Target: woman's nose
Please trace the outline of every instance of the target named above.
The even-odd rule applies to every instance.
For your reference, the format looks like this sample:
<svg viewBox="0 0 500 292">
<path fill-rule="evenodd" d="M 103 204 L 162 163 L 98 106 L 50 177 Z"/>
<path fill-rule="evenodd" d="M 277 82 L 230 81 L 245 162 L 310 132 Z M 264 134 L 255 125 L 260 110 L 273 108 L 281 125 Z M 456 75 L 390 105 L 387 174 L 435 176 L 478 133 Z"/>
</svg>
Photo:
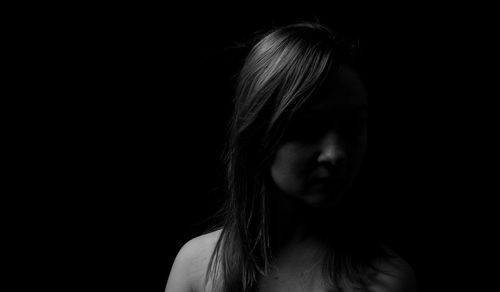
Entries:
<svg viewBox="0 0 500 292">
<path fill-rule="evenodd" d="M 334 131 L 330 131 L 322 138 L 319 145 L 320 151 L 318 158 L 318 163 L 328 163 L 335 166 L 345 163 L 347 159 L 347 155 L 344 143 L 339 135 Z"/>
</svg>

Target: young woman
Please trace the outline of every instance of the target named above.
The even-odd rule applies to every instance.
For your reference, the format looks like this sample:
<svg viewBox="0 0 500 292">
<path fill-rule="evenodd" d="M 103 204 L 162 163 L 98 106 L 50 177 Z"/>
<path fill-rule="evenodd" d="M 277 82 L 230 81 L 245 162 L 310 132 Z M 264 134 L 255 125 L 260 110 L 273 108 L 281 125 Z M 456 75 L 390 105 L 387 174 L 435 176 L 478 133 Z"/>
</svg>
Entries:
<svg viewBox="0 0 500 292">
<path fill-rule="evenodd" d="M 223 212 L 224 218 L 220 225 L 212 231 L 189 241 L 180 250 L 173 265 L 166 288 L 166 292 L 202 291 L 416 291 L 414 274 L 409 264 L 378 239 L 373 222 L 359 207 L 360 201 L 352 191 L 362 165 L 367 145 L 367 125 L 368 111 L 367 92 L 350 58 L 350 47 L 338 39 L 328 28 L 316 23 L 300 23 L 274 29 L 261 37 L 251 50 L 239 74 L 228 141 L 225 151 L 228 199 Z"/>
</svg>

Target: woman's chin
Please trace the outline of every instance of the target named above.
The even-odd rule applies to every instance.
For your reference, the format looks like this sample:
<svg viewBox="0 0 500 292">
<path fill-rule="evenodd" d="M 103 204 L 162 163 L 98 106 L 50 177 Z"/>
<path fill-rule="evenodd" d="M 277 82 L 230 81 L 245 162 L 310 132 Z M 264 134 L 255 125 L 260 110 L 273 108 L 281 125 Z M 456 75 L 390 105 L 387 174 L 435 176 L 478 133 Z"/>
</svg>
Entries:
<svg viewBox="0 0 500 292">
<path fill-rule="evenodd" d="M 331 208 L 337 206 L 343 196 L 344 191 L 340 189 L 334 190 L 335 191 L 330 190 L 320 189 L 313 189 L 308 192 L 304 197 L 303 195 L 303 201 L 308 205 L 312 207 L 324 209 Z"/>
</svg>

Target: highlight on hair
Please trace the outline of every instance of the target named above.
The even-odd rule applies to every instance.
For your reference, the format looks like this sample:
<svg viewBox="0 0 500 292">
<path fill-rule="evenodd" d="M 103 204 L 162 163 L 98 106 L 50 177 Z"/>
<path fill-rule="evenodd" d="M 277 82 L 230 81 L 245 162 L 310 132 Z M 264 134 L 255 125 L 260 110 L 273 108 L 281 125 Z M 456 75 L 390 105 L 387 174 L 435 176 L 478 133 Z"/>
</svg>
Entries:
<svg viewBox="0 0 500 292">
<path fill-rule="evenodd" d="M 288 125 L 296 112 L 319 91 L 326 77 L 341 65 L 349 62 L 351 44 L 337 38 L 330 29 L 318 23 L 305 22 L 273 29 L 260 38 L 251 49 L 238 76 L 232 117 L 228 130 L 228 140 L 225 146 L 223 160 L 226 168 L 227 200 L 222 210 L 223 220 L 218 228 L 222 229 L 207 270 L 205 284 L 212 279 L 213 291 L 252 291 L 260 277 L 270 272 L 273 258 L 271 253 L 269 233 L 269 221 L 270 211 L 269 202 L 270 184 L 267 172 Z M 327 255 L 324 262 L 324 271 L 334 287 L 343 277 L 363 283 L 362 271 L 371 267 L 378 255 L 382 254 L 381 249 L 364 249 L 365 253 L 351 252 L 350 247 L 346 248 L 332 240 L 332 246 L 339 247 Z"/>
</svg>

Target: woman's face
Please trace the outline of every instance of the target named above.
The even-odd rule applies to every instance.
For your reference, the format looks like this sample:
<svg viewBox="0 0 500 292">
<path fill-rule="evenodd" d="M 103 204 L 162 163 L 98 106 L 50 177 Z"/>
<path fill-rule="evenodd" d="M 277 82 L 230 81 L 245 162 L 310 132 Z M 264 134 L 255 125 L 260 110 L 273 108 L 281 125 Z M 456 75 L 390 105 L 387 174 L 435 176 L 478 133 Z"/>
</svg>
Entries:
<svg viewBox="0 0 500 292">
<path fill-rule="evenodd" d="M 313 100 L 295 115 L 275 156 L 271 168 L 271 176 L 277 187 L 287 196 L 291 196 L 312 206 L 321 207 L 328 207 L 335 206 L 355 179 L 361 165 L 366 148 L 367 140 L 367 120 L 368 116 L 366 94 L 364 87 L 355 72 L 350 67 L 343 67 L 340 72 L 332 74 L 326 81 L 326 88 L 324 92 Z"/>
</svg>

